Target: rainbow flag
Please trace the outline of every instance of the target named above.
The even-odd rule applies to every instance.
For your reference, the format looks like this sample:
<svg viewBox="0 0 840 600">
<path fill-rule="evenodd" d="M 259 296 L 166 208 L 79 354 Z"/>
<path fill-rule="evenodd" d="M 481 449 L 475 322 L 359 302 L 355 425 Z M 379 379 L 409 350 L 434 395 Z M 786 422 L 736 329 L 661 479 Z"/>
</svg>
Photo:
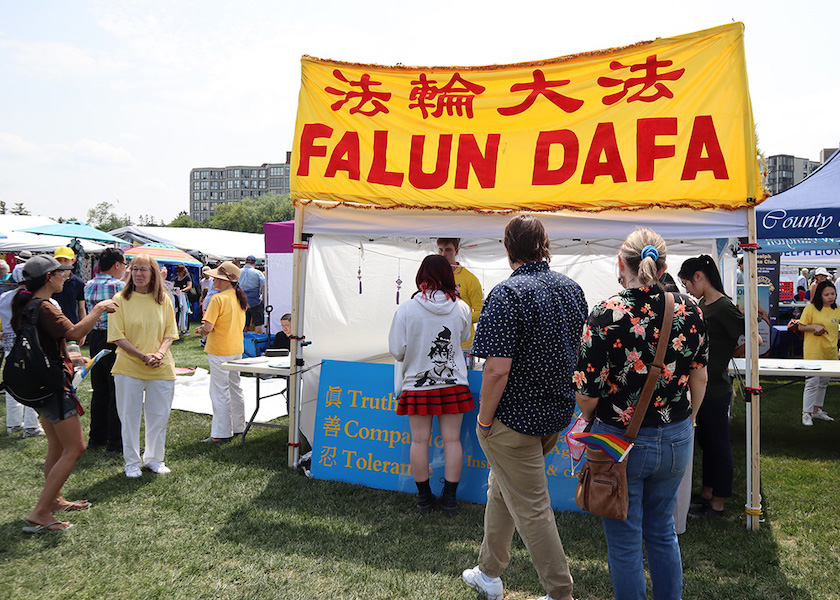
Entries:
<svg viewBox="0 0 840 600">
<path fill-rule="evenodd" d="M 634 444 L 616 435 L 603 433 L 579 432 L 570 432 L 569 436 L 587 446 L 601 450 L 608 454 L 615 462 L 622 462 L 628 455 Z"/>
</svg>

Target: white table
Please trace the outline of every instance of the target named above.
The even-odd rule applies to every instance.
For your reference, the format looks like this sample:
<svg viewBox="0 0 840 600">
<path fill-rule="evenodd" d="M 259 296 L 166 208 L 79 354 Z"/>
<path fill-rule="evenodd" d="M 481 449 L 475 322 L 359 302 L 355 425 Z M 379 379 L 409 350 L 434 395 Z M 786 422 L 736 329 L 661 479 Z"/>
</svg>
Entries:
<svg viewBox="0 0 840 600">
<path fill-rule="evenodd" d="M 221 368 L 227 371 L 236 371 L 242 373 L 249 373 L 256 376 L 256 407 L 242 434 L 241 440 L 243 445 L 247 434 L 252 425 L 288 429 L 287 425 L 268 423 L 255 423 L 254 419 L 259 411 L 261 400 L 284 394 L 288 403 L 288 384 L 290 373 L 290 357 L 267 357 L 245 358 L 239 360 L 222 363 Z M 286 390 L 278 392 L 264 396 L 260 396 L 260 379 L 266 376 L 284 378 L 286 382 Z"/>
<path fill-rule="evenodd" d="M 813 376 L 826 377 L 840 377 L 840 360 L 815 360 L 793 359 L 759 358 L 759 377 L 776 376 L 809 377 Z M 746 373 L 746 358 L 735 358 L 730 361 L 729 370 L 730 374 L 735 374 L 736 370 L 741 373 Z"/>
</svg>

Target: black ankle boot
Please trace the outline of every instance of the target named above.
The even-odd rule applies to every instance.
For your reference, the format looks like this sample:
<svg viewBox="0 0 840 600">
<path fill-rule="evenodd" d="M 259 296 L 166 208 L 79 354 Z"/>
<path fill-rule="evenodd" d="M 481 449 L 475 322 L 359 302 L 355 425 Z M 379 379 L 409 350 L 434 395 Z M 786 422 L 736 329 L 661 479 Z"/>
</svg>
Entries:
<svg viewBox="0 0 840 600">
<path fill-rule="evenodd" d="M 445 514 L 450 517 L 455 517 L 459 512 L 458 504 L 456 498 L 456 493 L 458 482 L 452 482 L 444 480 L 444 487 L 439 502 L 440 507 Z"/>
<path fill-rule="evenodd" d="M 424 515 L 428 514 L 432 511 L 436 504 L 436 499 L 431 490 L 429 480 L 422 482 L 415 482 L 418 489 L 418 494 L 416 507 L 419 512 Z"/>
</svg>

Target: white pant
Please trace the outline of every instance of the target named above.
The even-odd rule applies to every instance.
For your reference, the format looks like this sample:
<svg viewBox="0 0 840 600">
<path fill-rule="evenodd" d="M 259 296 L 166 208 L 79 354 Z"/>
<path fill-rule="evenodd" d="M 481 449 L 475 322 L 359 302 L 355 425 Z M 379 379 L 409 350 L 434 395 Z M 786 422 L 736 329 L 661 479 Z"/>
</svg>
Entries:
<svg viewBox="0 0 840 600">
<path fill-rule="evenodd" d="M 245 427 L 244 398 L 240 383 L 240 373 L 236 371 L 226 371 L 221 369 L 222 363 L 243 358 L 241 354 L 224 356 L 208 354 L 210 377 L 209 391 L 212 405 L 213 417 L 211 431 L 211 438 L 230 438 L 235 433 L 242 433 Z"/>
<path fill-rule="evenodd" d="M 803 412 L 811 413 L 814 412 L 815 407 L 822 408 L 826 392 L 830 379 L 829 377 L 807 377 L 804 388 L 803 399 Z"/>
<path fill-rule="evenodd" d="M 164 462 L 166 429 L 174 395 L 175 380 L 146 380 L 118 374 L 114 376 L 116 392 L 116 405 L 121 424 L 124 457 L 126 466 L 139 466 L 153 462 Z M 145 449 L 141 463 L 139 441 L 141 411 L 144 415 L 145 427 Z"/>
<path fill-rule="evenodd" d="M 26 407 L 18 402 L 7 392 L 5 395 L 6 415 L 6 424 L 7 428 L 23 426 L 26 429 L 41 429 L 38 414 L 32 407 Z"/>
</svg>

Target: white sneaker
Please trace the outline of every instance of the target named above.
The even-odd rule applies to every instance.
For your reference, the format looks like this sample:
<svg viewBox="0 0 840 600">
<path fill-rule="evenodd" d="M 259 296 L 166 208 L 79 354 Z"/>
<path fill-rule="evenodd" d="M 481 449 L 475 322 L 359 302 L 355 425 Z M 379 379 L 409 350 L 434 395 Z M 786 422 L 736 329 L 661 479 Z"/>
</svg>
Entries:
<svg viewBox="0 0 840 600">
<path fill-rule="evenodd" d="M 142 476 L 141 467 L 134 465 L 130 466 L 126 466 L 125 471 L 126 477 L 131 478 L 138 478 Z"/>
<path fill-rule="evenodd" d="M 813 417 L 811 413 L 803 412 L 802 415 L 802 424 L 806 426 L 812 426 L 813 424 Z"/>
<path fill-rule="evenodd" d="M 485 595 L 488 600 L 503 600 L 504 593 L 503 584 L 500 578 L 489 578 L 481 572 L 478 566 L 471 569 L 464 570 L 462 574 L 463 581 L 470 587 Z"/>
<path fill-rule="evenodd" d="M 146 466 L 153 472 L 162 475 L 171 473 L 171 469 L 170 469 L 162 462 L 153 461 L 146 464 Z"/>
<path fill-rule="evenodd" d="M 817 407 L 814 411 L 812 417 L 818 419 L 829 421 L 834 421 L 834 419 L 825 412 L 821 407 Z"/>
<path fill-rule="evenodd" d="M 33 438 L 45 435 L 44 430 L 38 427 L 33 428 L 28 428 L 24 429 L 22 438 Z"/>
</svg>

